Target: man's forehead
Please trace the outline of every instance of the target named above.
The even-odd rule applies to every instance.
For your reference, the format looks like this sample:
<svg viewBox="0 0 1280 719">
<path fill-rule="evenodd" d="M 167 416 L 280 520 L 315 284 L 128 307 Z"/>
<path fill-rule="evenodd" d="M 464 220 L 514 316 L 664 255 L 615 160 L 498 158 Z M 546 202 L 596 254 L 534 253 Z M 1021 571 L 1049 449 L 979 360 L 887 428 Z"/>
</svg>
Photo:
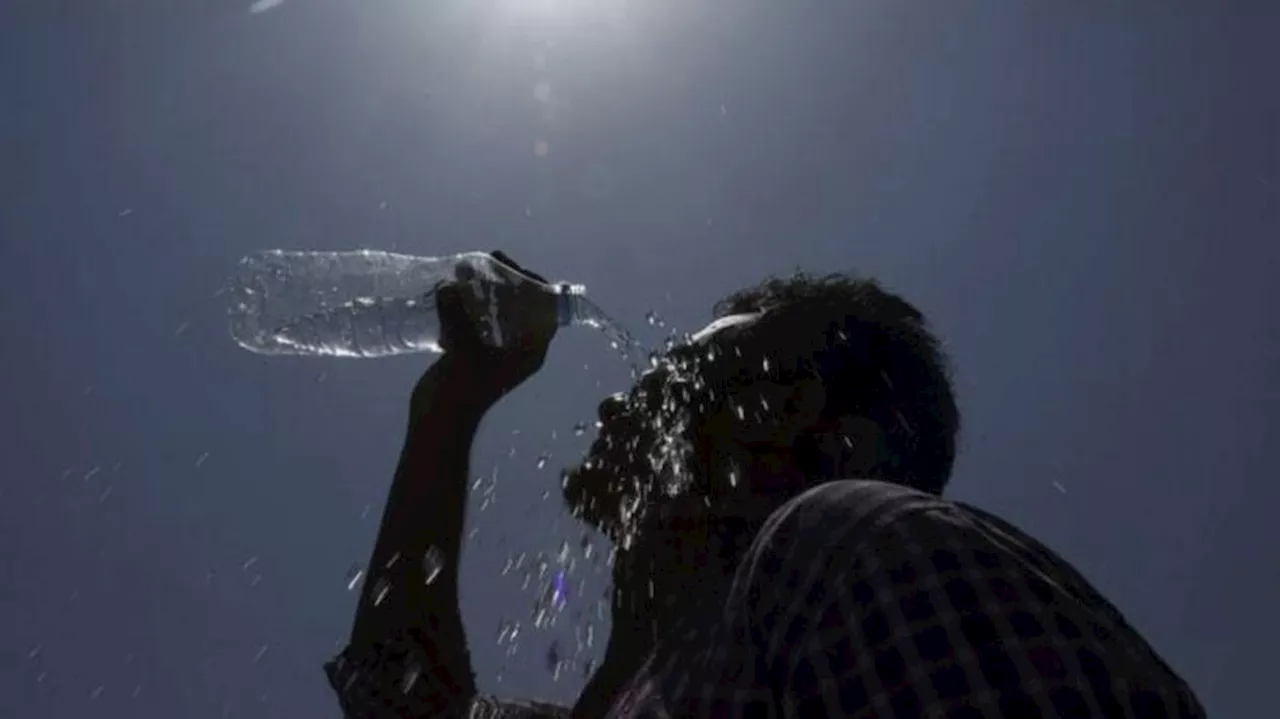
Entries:
<svg viewBox="0 0 1280 719">
<path fill-rule="evenodd" d="M 707 343 L 714 337 L 722 337 L 735 334 L 754 325 L 764 312 L 751 312 L 734 314 L 716 319 L 697 332 L 690 336 L 685 347 L 693 347 Z M 643 390 L 655 390 L 664 384 L 665 379 L 670 375 L 670 368 L 664 365 L 659 365 L 641 374 L 637 388 Z"/>
<path fill-rule="evenodd" d="M 759 312 L 753 312 L 729 315 L 716 319 L 690 337 L 690 344 L 700 344 L 705 342 L 720 333 L 731 328 L 738 330 L 757 322 L 763 313 Z"/>
</svg>

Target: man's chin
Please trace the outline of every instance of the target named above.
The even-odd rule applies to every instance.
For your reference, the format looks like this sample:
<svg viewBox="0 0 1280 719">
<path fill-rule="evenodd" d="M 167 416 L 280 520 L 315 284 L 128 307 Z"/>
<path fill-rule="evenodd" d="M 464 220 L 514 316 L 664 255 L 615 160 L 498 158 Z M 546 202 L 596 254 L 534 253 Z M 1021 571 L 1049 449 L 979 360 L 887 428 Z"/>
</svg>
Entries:
<svg viewBox="0 0 1280 719">
<path fill-rule="evenodd" d="M 621 472 L 607 470 L 598 464 L 585 463 L 566 469 L 562 491 L 564 501 L 573 516 L 594 529 L 615 540 L 623 534 L 629 521 L 633 521 L 636 517 L 624 517 L 624 506 L 634 495 L 637 488 L 623 485 L 620 479 Z"/>
<path fill-rule="evenodd" d="M 607 521 L 608 508 L 607 495 L 607 480 L 603 477 L 603 473 L 582 463 L 565 469 L 562 487 L 562 495 L 565 503 L 572 515 L 596 529 L 600 529 L 602 524 Z"/>
</svg>

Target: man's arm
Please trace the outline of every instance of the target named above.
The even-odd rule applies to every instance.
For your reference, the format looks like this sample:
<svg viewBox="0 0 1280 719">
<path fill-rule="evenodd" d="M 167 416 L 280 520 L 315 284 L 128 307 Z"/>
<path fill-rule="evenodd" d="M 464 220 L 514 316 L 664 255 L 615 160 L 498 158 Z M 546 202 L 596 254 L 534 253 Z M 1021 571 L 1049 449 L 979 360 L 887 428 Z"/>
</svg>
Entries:
<svg viewBox="0 0 1280 719">
<path fill-rule="evenodd" d="M 351 634 L 351 645 L 359 646 L 380 641 L 395 632 L 410 628 L 462 634 L 458 605 L 458 573 L 468 489 L 469 454 L 482 417 L 497 399 L 468 377 L 467 365 L 446 354 L 423 375 L 412 393 L 406 436 L 367 570 L 367 576 Z M 427 552 L 442 559 L 435 577 L 428 583 Z"/>
<path fill-rule="evenodd" d="M 1017 540 L 946 503 L 903 489 L 903 499 L 890 502 L 885 517 L 839 538 L 811 536 L 824 525 L 803 508 L 780 525 L 781 546 L 795 548 L 826 540 L 831 548 L 793 566 L 791 574 L 810 578 L 785 590 L 793 600 L 786 611 L 772 612 L 766 634 L 774 683 L 786 715 L 810 717 L 941 716 L 1126 716 L 1198 719 L 1205 715 L 1193 693 L 1127 624 L 1110 626 L 1055 578 L 1024 562 Z M 842 501 L 861 499 L 834 488 L 805 498 L 826 516 L 839 515 Z"/>
<path fill-rule="evenodd" d="M 478 698 L 459 605 L 458 582 L 468 488 L 469 454 L 483 416 L 499 399 L 538 370 L 555 331 L 554 318 L 538 323 L 525 322 L 503 347 L 489 347 L 477 335 L 473 318 L 468 315 L 465 291 L 456 285 L 441 287 L 436 296 L 442 328 L 443 355 L 424 374 L 412 392 L 407 433 L 370 561 L 347 649 L 324 667 L 348 719 L 473 716 L 530 717 L 559 715 L 561 708 L 537 703 L 499 702 Z M 505 256 L 494 255 L 518 270 Z"/>
<path fill-rule="evenodd" d="M 412 393 L 407 433 L 368 568 L 347 651 L 329 669 L 342 675 L 334 685 L 344 700 L 366 692 L 352 691 L 357 685 L 376 684 L 380 694 L 401 694 L 407 698 L 425 689 L 431 710 L 445 714 L 464 711 L 477 692 L 458 601 L 458 580 L 468 487 L 469 452 L 483 415 L 501 395 L 475 374 L 476 365 L 446 353 L 423 376 Z M 428 552 L 441 560 L 438 569 L 425 565 Z M 436 574 L 428 583 L 428 571 Z"/>
</svg>

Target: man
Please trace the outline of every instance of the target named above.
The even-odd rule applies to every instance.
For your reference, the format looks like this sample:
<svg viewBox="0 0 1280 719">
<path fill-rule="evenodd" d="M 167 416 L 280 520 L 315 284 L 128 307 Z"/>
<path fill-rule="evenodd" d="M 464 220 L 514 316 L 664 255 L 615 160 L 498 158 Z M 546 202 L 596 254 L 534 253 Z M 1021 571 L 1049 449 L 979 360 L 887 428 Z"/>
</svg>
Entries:
<svg viewBox="0 0 1280 719">
<path fill-rule="evenodd" d="M 445 351 L 413 390 L 408 433 L 347 650 L 325 667 L 348 718 L 488 716 L 519 717 L 1203 717 L 1203 710 L 1188 687 L 1071 565 L 1025 534 L 982 510 L 940 498 L 952 470 L 959 419 L 942 351 L 916 308 L 866 279 L 796 275 L 738 293 L 716 306 L 717 320 L 664 357 L 630 392 L 601 403 L 599 435 L 581 466 L 565 474 L 564 497 L 577 516 L 608 533 L 615 543 L 613 630 L 603 661 L 574 708 L 478 698 L 458 606 L 458 574 L 471 442 L 487 408 L 539 369 L 555 330 L 551 321 L 530 322 L 500 350 L 485 345 L 469 320 L 464 293 L 447 286 L 439 296 Z"/>
</svg>

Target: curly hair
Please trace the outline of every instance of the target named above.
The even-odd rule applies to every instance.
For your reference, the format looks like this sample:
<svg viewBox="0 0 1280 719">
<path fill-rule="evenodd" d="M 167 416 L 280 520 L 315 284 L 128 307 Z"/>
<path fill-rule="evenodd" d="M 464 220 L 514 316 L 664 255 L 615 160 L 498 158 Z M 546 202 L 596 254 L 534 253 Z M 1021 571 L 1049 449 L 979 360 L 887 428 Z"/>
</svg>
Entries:
<svg viewBox="0 0 1280 719">
<path fill-rule="evenodd" d="M 949 362 L 938 339 L 932 334 L 922 313 L 906 300 L 884 289 L 876 280 L 848 274 L 813 275 L 799 271 L 789 277 L 769 277 L 757 285 L 736 292 L 715 304 L 715 317 L 741 313 L 766 311 L 763 332 L 776 333 L 778 346 L 822 379 L 828 397 L 824 413 L 833 418 L 856 415 L 870 419 L 883 433 L 888 456 L 865 472 L 866 477 L 891 481 L 933 493 L 941 493 L 949 479 L 955 459 L 960 418 L 950 377 Z M 815 479 L 837 479 L 822 476 L 821 458 L 816 456 L 816 448 L 797 447 L 799 456 L 808 455 L 806 463 Z"/>
</svg>

